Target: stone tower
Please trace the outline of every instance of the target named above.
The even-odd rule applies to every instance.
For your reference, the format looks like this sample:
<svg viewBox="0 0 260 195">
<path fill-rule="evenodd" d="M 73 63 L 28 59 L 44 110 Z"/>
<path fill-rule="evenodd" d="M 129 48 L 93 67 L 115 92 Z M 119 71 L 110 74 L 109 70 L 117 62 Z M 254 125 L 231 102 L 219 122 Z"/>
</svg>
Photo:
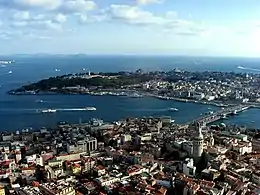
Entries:
<svg viewBox="0 0 260 195">
<path fill-rule="evenodd" d="M 209 145 L 212 146 L 214 146 L 214 140 L 213 133 L 211 131 L 210 136 Z"/>
<path fill-rule="evenodd" d="M 203 137 L 202 130 L 201 126 L 199 122 L 198 121 L 195 125 L 195 128 L 197 133 L 193 140 L 193 156 L 196 163 L 200 158 L 202 154 L 203 150 L 203 140 L 204 142 Z"/>
</svg>

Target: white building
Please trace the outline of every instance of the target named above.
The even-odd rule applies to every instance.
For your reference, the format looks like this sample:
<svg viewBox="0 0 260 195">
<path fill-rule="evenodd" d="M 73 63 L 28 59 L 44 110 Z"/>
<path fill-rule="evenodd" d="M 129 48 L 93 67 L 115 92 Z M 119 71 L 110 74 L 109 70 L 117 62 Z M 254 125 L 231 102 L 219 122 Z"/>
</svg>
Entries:
<svg viewBox="0 0 260 195">
<path fill-rule="evenodd" d="M 193 99 L 201 100 L 205 98 L 205 94 L 203 93 L 195 93 L 195 95 L 194 93 L 192 97 L 195 98 Z"/>
<path fill-rule="evenodd" d="M 194 162 L 192 158 L 187 158 L 183 163 L 183 168 L 182 166 L 183 170 L 183 173 L 188 176 L 191 177 L 195 176 L 196 168 L 194 165 Z"/>
<path fill-rule="evenodd" d="M 213 101 L 215 98 L 215 96 L 208 95 L 204 98 L 208 101 Z"/>
<path fill-rule="evenodd" d="M 34 155 L 28 156 L 26 156 L 27 163 L 29 164 L 33 164 L 43 166 L 44 164 L 44 162 L 42 156 L 35 154 Z"/>
<path fill-rule="evenodd" d="M 86 139 L 78 141 L 77 143 L 73 144 L 67 143 L 67 152 L 70 153 L 85 152 L 89 152 L 97 150 L 97 139 L 93 137 L 87 137 Z"/>
<path fill-rule="evenodd" d="M 244 155 L 245 153 L 250 154 L 248 153 L 252 153 L 252 142 L 237 142 L 239 143 L 234 143 L 233 146 L 233 150 L 237 152 L 241 155 Z"/>
<path fill-rule="evenodd" d="M 119 182 L 120 180 L 121 179 L 117 177 L 103 176 L 101 177 L 100 177 L 96 179 L 95 180 L 102 186 L 108 186 L 116 182 Z"/>
<path fill-rule="evenodd" d="M 145 134 L 141 136 L 141 141 L 150 141 L 152 138 L 152 134 L 150 133 L 145 133 Z"/>
<path fill-rule="evenodd" d="M 132 140 L 132 136 L 129 134 L 124 134 L 122 135 L 121 136 L 121 143 L 123 146 L 126 142 L 130 142 Z"/>
</svg>

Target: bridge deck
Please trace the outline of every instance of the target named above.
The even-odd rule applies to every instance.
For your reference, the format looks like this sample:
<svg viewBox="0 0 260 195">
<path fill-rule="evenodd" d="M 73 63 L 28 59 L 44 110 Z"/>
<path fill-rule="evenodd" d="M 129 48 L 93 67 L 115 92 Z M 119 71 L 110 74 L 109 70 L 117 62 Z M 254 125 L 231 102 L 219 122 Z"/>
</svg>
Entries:
<svg viewBox="0 0 260 195">
<path fill-rule="evenodd" d="M 243 111 L 250 108 L 250 106 L 249 106 L 237 105 L 239 106 L 228 107 L 218 111 L 212 114 L 207 115 L 199 118 L 194 121 L 196 121 L 201 123 L 202 124 L 206 125 L 213 122 L 217 121 L 223 118 L 225 118 L 225 116 L 229 115 L 234 113 L 235 114 L 239 112 Z"/>
</svg>

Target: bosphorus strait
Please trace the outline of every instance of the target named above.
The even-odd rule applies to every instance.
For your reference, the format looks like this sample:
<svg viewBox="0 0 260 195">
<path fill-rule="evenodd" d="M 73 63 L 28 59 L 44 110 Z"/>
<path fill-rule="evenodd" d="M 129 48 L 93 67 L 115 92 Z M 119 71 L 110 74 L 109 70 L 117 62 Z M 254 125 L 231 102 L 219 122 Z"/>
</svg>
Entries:
<svg viewBox="0 0 260 195">
<path fill-rule="evenodd" d="M 16 63 L 0 68 L 0 92 L 0 113 L 1 129 L 6 131 L 32 127 L 37 128 L 44 126 L 52 126 L 56 124 L 60 121 L 66 121 L 72 123 L 77 123 L 81 117 L 81 121 L 87 121 L 93 118 L 100 118 L 106 121 L 113 121 L 130 117 L 153 116 L 170 116 L 178 123 L 185 123 L 194 119 L 211 110 L 217 110 L 218 108 L 213 106 L 190 103 L 179 102 L 171 100 L 161 100 L 150 97 L 136 98 L 127 97 L 105 96 L 73 95 L 42 95 L 20 96 L 10 96 L 6 92 L 29 82 L 34 82 L 40 79 L 83 71 L 102 72 L 108 71 L 113 72 L 124 70 L 125 71 L 134 71 L 139 68 L 146 70 L 162 70 L 169 71 L 178 68 L 190 71 L 203 71 L 207 70 L 211 71 L 238 72 L 248 72 L 252 73 L 252 70 L 243 70 L 237 68 L 238 64 L 244 64 L 249 67 L 257 69 L 257 59 L 216 58 L 168 57 L 131 56 L 127 57 L 119 56 L 86 56 L 82 57 L 74 56 L 53 56 L 37 57 L 13 57 Z M 260 111 L 257 109 L 251 109 L 236 116 L 231 117 L 223 122 L 231 124 L 245 125 L 249 127 L 256 128 L 260 128 L 260 122 L 257 117 Z M 81 112 L 64 111 L 48 114 L 37 113 L 38 109 L 65 109 L 82 108 L 84 107 L 94 107 L 98 110 L 91 112 Z M 168 108 L 178 108 L 178 112 L 170 112 Z M 12 74 L 7 73 L 12 70 Z"/>
</svg>

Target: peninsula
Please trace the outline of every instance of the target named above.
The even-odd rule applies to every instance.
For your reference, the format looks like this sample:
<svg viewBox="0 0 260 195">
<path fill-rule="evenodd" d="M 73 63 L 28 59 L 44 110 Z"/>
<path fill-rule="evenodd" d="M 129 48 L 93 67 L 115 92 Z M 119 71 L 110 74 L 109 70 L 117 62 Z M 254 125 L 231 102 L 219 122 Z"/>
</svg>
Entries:
<svg viewBox="0 0 260 195">
<path fill-rule="evenodd" d="M 151 95 L 163 98 L 172 98 L 186 100 L 225 103 L 231 103 L 236 104 L 249 102 L 258 104 L 260 95 L 260 74 L 252 74 L 228 72 L 193 72 L 183 71 L 176 69 L 166 72 L 162 71 L 146 72 L 140 69 L 132 72 L 100 73 L 83 73 L 71 74 L 44 79 L 38 82 L 25 85 L 17 89 L 9 91 L 9 94 L 15 95 L 36 94 L 52 93 L 75 94 L 108 95 L 124 95 L 128 94 Z"/>
</svg>

